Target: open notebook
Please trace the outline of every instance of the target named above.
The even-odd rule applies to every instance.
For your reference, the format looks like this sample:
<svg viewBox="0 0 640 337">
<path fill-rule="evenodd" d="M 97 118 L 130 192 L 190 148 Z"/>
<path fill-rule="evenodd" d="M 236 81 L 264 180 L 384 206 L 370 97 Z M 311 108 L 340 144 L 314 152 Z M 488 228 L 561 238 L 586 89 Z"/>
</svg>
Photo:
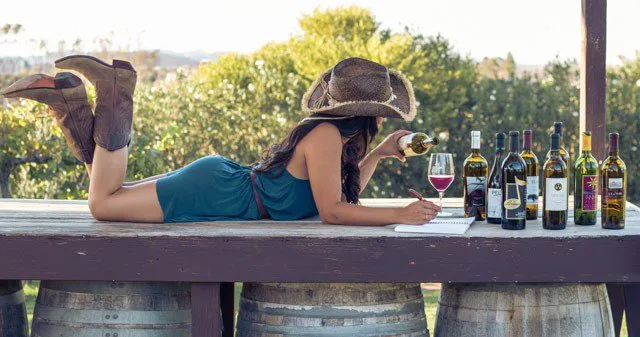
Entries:
<svg viewBox="0 0 640 337">
<path fill-rule="evenodd" d="M 426 233 L 439 234 L 445 234 L 460 235 L 464 234 L 474 221 L 473 217 L 468 218 L 437 218 L 429 222 L 422 225 L 417 225 L 397 224 L 394 230 L 398 232 Z"/>
</svg>

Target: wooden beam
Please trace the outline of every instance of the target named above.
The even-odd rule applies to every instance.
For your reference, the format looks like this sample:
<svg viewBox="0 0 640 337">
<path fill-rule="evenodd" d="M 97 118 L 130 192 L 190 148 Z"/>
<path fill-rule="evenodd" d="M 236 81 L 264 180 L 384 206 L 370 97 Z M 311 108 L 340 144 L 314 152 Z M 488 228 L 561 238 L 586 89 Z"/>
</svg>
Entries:
<svg viewBox="0 0 640 337">
<path fill-rule="evenodd" d="M 580 131 L 592 131 L 593 154 L 600 161 L 605 160 L 606 139 L 605 92 L 606 86 L 606 14 L 607 0 L 582 0 L 582 52 L 580 68 Z"/>
</svg>

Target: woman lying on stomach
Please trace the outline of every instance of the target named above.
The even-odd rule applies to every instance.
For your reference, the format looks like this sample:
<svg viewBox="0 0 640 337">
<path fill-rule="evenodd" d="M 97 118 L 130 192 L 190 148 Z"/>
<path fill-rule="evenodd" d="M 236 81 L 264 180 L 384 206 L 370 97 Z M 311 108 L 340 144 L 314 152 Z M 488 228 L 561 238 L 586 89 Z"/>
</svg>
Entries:
<svg viewBox="0 0 640 337">
<path fill-rule="evenodd" d="M 177 222 L 231 220 L 255 220 L 269 218 L 276 220 L 294 220 L 318 215 L 325 223 L 351 225 L 386 225 L 396 223 L 421 224 L 434 218 L 439 208 L 429 201 L 417 201 L 403 208 L 373 208 L 358 205 L 359 195 L 370 179 L 380 159 L 388 157 L 403 158 L 396 145 L 398 138 L 409 133 L 403 130 L 393 133 L 369 153 L 369 146 L 385 117 L 412 120 L 415 114 L 415 98 L 410 82 L 400 74 L 374 62 L 357 58 L 345 59 L 321 75 L 311 86 L 302 101 L 302 110 L 310 115 L 301 121 L 280 144 L 272 146 L 258 163 L 252 166 L 242 166 L 222 156 L 207 156 L 175 171 L 136 182 L 124 183 L 132 123 L 134 91 L 137 77 L 131 63 L 115 59 L 111 65 L 91 56 L 73 55 L 56 61 L 57 68 L 74 70 L 84 75 L 96 88 L 97 97 L 95 111 L 91 110 L 81 78 L 67 72 L 59 73 L 54 77 L 38 74 L 22 79 L 0 92 L 7 97 L 22 97 L 48 104 L 76 158 L 84 162 L 90 176 L 89 207 L 95 219 L 107 221 L 152 222 Z"/>
</svg>

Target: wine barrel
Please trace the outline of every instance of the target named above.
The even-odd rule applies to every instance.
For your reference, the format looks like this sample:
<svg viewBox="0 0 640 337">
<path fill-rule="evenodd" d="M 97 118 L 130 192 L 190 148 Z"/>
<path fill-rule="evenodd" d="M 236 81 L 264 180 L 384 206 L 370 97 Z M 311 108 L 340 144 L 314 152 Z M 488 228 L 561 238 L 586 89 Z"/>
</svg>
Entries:
<svg viewBox="0 0 640 337">
<path fill-rule="evenodd" d="M 32 337 L 73 337 L 178 337 L 191 336 L 190 285 L 186 283 L 166 282 L 114 282 L 92 281 L 42 281 L 34 310 L 32 329 Z"/>
<path fill-rule="evenodd" d="M 341 283 L 244 283 L 241 296 L 237 324 L 237 337 L 323 336 L 350 337 L 394 336 L 399 337 L 428 337 L 429 333 L 425 316 L 422 292 L 419 284 Z"/>
<path fill-rule="evenodd" d="M 7 337 L 27 337 L 27 317 L 22 282 L 18 280 L 0 280 L 0 336 Z"/>
<path fill-rule="evenodd" d="M 496 336 L 522 336 L 549 337 L 553 336 L 574 337 L 614 337 L 612 318 L 605 284 L 569 284 L 443 284 L 440 295 L 435 332 L 435 337 Z"/>
</svg>

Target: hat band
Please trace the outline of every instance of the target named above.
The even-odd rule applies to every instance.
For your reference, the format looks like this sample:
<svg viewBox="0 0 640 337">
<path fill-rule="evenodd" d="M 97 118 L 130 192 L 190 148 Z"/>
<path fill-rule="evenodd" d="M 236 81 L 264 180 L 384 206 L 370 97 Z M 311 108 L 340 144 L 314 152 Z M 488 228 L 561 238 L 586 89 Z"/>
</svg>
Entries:
<svg viewBox="0 0 640 337">
<path fill-rule="evenodd" d="M 329 92 L 328 87 L 328 83 L 324 80 L 320 82 L 323 91 L 322 95 L 314 102 L 313 107 L 314 109 L 318 109 L 322 108 L 324 102 L 327 101 L 328 107 L 334 107 L 339 104 L 344 102 L 337 101 L 333 98 Z M 389 104 L 398 98 L 394 93 L 392 87 L 390 88 L 391 92 L 390 97 L 385 101 L 375 101 L 383 104 Z"/>
<path fill-rule="evenodd" d="M 298 124 L 299 124 L 305 121 L 320 120 L 341 120 L 348 119 L 356 117 L 357 116 L 327 116 L 325 117 L 307 117 L 301 120 Z"/>
</svg>

